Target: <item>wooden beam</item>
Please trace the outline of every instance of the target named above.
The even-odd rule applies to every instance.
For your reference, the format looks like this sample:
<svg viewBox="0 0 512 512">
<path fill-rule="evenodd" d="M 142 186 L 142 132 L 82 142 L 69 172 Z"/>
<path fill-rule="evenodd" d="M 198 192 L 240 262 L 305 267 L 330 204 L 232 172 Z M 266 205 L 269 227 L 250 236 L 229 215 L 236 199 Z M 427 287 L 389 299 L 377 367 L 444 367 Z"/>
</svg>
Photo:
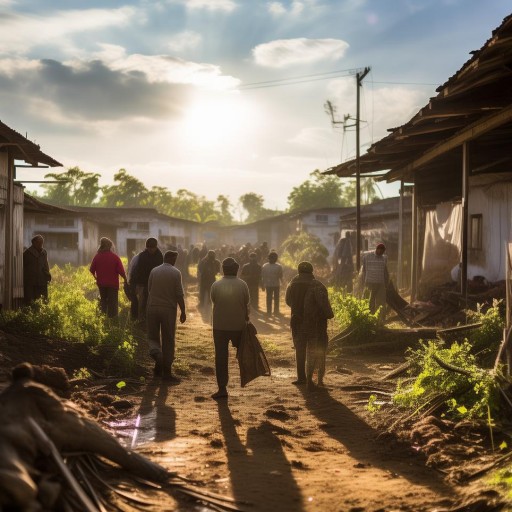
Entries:
<svg viewBox="0 0 512 512">
<path fill-rule="evenodd" d="M 451 137 L 439 143 L 424 153 L 418 158 L 406 165 L 398 169 L 391 170 L 388 174 L 388 181 L 393 181 L 420 168 L 435 159 L 468 141 L 473 140 L 508 122 L 512 121 L 512 103 L 498 113 L 492 114 L 481 119 L 473 123 L 468 127 L 455 134 Z"/>
</svg>

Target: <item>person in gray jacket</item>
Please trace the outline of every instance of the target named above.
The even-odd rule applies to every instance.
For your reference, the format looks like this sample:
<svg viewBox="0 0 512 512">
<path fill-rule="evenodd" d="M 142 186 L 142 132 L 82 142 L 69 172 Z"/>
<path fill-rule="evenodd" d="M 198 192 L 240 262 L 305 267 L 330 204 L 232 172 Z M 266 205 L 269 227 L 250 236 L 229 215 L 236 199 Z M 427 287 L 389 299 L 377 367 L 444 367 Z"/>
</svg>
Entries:
<svg viewBox="0 0 512 512">
<path fill-rule="evenodd" d="M 249 309 L 250 299 L 248 286 L 243 280 L 236 277 L 240 266 L 233 258 L 229 257 L 222 261 L 223 277 L 211 285 L 210 296 L 213 308 L 212 317 L 213 336 L 215 348 L 215 367 L 218 390 L 211 397 L 215 399 L 227 398 L 228 394 L 227 390 L 228 378 L 228 352 L 230 340 L 234 347 L 238 348 L 241 340 L 243 330 L 249 319 Z"/>
<path fill-rule="evenodd" d="M 48 261 L 47 252 L 43 247 L 44 239 L 42 235 L 35 235 L 31 241 L 31 246 L 24 251 L 23 256 L 23 272 L 24 300 L 26 305 L 30 305 L 39 298 L 48 299 L 48 284 L 51 280 Z"/>
<path fill-rule="evenodd" d="M 178 253 L 174 251 L 167 251 L 164 256 L 163 263 L 151 270 L 148 281 L 147 322 L 148 341 L 150 355 L 155 361 L 154 375 L 170 382 L 178 383 L 180 379 L 174 376 L 171 371 L 172 364 L 175 356 L 175 341 L 177 306 L 180 306 L 180 322 L 185 323 L 186 315 L 181 273 L 174 266 Z"/>
</svg>

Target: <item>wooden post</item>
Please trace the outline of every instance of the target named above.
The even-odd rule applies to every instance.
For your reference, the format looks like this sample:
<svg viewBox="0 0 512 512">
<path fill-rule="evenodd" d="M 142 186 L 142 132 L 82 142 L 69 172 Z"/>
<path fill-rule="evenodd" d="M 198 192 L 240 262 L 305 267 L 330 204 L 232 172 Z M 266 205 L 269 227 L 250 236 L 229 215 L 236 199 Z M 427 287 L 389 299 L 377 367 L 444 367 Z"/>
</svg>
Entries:
<svg viewBox="0 0 512 512">
<path fill-rule="evenodd" d="M 6 201 L 5 228 L 5 251 L 4 274 L 4 285 L 3 308 L 7 310 L 12 309 L 13 289 L 13 259 L 14 254 L 13 249 L 13 222 L 14 200 L 14 160 L 10 151 L 8 149 L 7 164 Z"/>
<path fill-rule="evenodd" d="M 411 250 L 411 290 L 410 301 L 411 303 L 416 300 L 417 292 L 417 282 L 418 274 L 417 270 L 418 250 L 418 222 L 419 218 L 418 213 L 418 196 L 416 179 L 414 179 L 412 202 L 412 227 Z"/>
<path fill-rule="evenodd" d="M 357 93 L 356 97 L 357 101 L 356 114 L 356 230 L 357 234 L 356 249 L 356 270 L 359 271 L 361 263 L 361 215 L 360 208 L 361 210 L 360 175 L 360 89 L 363 80 L 370 70 L 367 66 L 363 71 L 356 74 L 356 89 Z"/>
<path fill-rule="evenodd" d="M 403 274 L 403 214 L 404 190 L 404 180 L 402 179 L 400 183 L 399 215 L 398 247 L 397 264 L 397 287 L 399 291 L 402 288 Z"/>
<path fill-rule="evenodd" d="M 467 301 L 467 288 L 468 266 L 468 222 L 469 216 L 468 212 L 469 200 L 469 142 L 465 141 L 462 146 L 462 193 L 461 246 L 461 294 L 464 300 Z"/>
</svg>

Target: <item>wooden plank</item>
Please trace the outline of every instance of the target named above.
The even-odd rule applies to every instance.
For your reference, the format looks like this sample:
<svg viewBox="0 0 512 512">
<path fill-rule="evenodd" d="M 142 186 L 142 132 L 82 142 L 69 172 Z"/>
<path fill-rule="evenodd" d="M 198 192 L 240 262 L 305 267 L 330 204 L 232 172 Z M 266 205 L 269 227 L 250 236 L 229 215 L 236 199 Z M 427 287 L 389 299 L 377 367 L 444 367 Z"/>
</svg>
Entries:
<svg viewBox="0 0 512 512">
<path fill-rule="evenodd" d="M 387 181 L 399 179 L 403 176 L 420 168 L 440 156 L 460 146 L 465 142 L 472 140 L 508 122 L 512 121 L 512 104 L 499 112 L 485 117 L 479 120 L 447 139 L 437 144 L 432 148 L 428 150 L 415 160 L 403 167 L 390 171 L 387 175 Z"/>
</svg>

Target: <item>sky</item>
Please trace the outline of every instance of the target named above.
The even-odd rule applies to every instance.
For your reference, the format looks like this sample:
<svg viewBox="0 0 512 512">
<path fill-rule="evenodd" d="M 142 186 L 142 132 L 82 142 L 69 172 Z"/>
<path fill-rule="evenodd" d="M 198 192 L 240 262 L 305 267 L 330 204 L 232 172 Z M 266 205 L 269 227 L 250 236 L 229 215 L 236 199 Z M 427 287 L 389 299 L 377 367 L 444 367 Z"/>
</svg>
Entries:
<svg viewBox="0 0 512 512">
<path fill-rule="evenodd" d="M 74 166 L 101 175 L 100 185 L 112 184 L 114 174 L 122 167 L 149 187 L 162 186 L 174 191 L 184 188 L 213 200 L 220 194 L 227 195 L 233 204 L 247 191 L 263 195 L 266 208 L 286 209 L 288 194 L 316 169 L 325 170 L 355 156 L 355 128 L 342 126 L 345 115 L 356 116 L 356 72 L 371 67 L 361 89 L 361 154 L 390 129 L 406 122 L 436 94 L 435 89 L 469 60 L 471 50 L 478 50 L 512 10 L 509 0 L 141 0 L 137 1 L 63 0 L 0 0 L 0 120 L 40 145 L 43 151 L 63 164 L 55 173 Z M 43 180 L 46 169 L 18 169 L 19 180 Z M 396 195 L 396 187 L 382 186 L 384 196 Z M 324 107 L 328 99 L 335 108 L 333 119 Z"/>
</svg>

